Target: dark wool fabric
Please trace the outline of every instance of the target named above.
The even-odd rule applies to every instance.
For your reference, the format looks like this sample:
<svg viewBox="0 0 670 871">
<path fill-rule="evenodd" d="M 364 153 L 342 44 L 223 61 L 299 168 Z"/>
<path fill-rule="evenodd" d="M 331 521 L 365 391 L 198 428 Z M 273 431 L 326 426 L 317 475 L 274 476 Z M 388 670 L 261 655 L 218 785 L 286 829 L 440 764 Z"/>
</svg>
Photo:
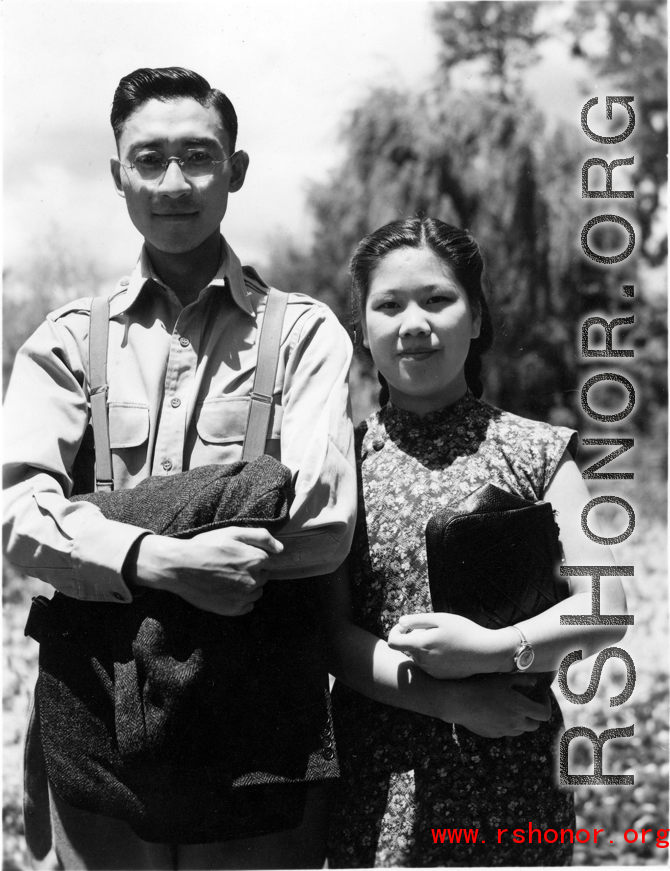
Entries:
<svg viewBox="0 0 670 871">
<path fill-rule="evenodd" d="M 242 461 L 224 465 L 208 465 L 170 476 L 151 477 L 141 482 L 133 489 L 73 496 L 71 501 L 87 501 L 97 505 L 107 518 L 146 528 L 157 534 L 181 538 L 188 538 L 205 531 L 235 525 L 264 527 L 270 530 L 278 529 L 286 522 L 293 493 L 290 469 L 270 457 L 264 455 L 249 463 Z"/>
<path fill-rule="evenodd" d="M 130 605 L 79 601 L 57 593 L 32 623 L 31 632 L 41 643 L 37 695 L 43 748 L 49 778 L 60 796 L 72 806 L 125 820 L 144 840 L 177 843 L 202 843 L 257 835 L 295 827 L 303 817 L 306 783 L 338 777 L 323 648 L 321 603 L 316 580 L 270 581 L 252 612 L 240 617 L 222 617 L 197 609 L 175 595 L 160 591 L 141 591 Z M 262 526 L 276 532 L 286 521 L 293 492 L 290 470 L 268 456 L 247 463 L 203 467 L 168 477 L 150 478 L 131 490 L 74 497 L 95 503 L 108 518 L 139 525 L 159 534 L 187 537 L 209 529 L 232 525 Z"/>
</svg>

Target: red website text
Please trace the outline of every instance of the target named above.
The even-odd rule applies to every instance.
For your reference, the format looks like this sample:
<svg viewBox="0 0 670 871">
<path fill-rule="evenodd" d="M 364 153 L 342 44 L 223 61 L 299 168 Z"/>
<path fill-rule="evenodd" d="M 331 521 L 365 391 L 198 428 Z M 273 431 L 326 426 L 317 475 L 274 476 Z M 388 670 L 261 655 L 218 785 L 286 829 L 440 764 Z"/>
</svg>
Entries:
<svg viewBox="0 0 670 871">
<path fill-rule="evenodd" d="M 601 844 L 605 840 L 604 829 L 551 829 L 542 830 L 529 821 L 527 828 L 505 829 L 497 829 L 497 843 L 501 843 L 510 838 L 515 844 L 530 843 L 576 843 L 585 844 L 591 841 L 598 845 L 598 838 L 601 837 Z M 431 833 L 434 843 L 485 843 L 485 840 L 479 838 L 480 829 L 476 828 L 450 828 L 438 829 L 432 828 Z M 655 847 L 668 848 L 670 842 L 668 838 L 670 829 L 659 829 L 654 833 L 654 829 L 643 829 L 639 831 L 629 828 L 624 834 L 624 840 L 628 843 L 649 843 L 655 840 Z"/>
</svg>

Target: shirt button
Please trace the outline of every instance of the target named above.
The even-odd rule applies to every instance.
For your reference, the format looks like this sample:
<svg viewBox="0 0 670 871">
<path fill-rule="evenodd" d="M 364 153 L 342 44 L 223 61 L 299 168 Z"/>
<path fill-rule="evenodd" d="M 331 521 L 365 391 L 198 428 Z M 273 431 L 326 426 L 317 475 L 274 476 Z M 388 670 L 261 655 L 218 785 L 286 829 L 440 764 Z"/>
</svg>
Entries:
<svg viewBox="0 0 670 871">
<path fill-rule="evenodd" d="M 181 400 L 178 398 L 173 398 L 171 401 L 171 406 L 174 408 L 178 408 L 181 404 Z"/>
<path fill-rule="evenodd" d="M 112 594 L 115 599 L 119 600 L 123 600 L 123 598 L 124 598 L 122 594 L 118 592 L 113 592 Z"/>
<path fill-rule="evenodd" d="M 119 282 L 121 286 L 125 287 L 129 285 L 129 279 L 125 277 L 124 277 Z"/>
<path fill-rule="evenodd" d="M 172 468 L 172 463 L 170 459 L 166 459 L 161 464 L 163 469 L 167 472 L 169 472 Z"/>
<path fill-rule="evenodd" d="M 179 338 L 179 342 L 182 347 L 187 347 L 190 343 L 188 338 L 183 336 Z"/>
<path fill-rule="evenodd" d="M 380 451 L 384 446 L 384 439 L 378 435 L 374 439 L 372 444 L 373 448 L 376 452 Z"/>
</svg>

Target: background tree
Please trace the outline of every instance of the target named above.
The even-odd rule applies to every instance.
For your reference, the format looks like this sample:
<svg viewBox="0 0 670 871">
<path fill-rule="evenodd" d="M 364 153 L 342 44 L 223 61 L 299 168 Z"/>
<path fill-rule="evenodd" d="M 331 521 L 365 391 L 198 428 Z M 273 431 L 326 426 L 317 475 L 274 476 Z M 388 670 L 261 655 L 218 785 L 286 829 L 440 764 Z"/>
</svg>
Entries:
<svg viewBox="0 0 670 871">
<path fill-rule="evenodd" d="M 665 212 L 661 200 L 662 193 L 667 186 L 667 23 L 664 4 L 658 0 L 608 0 L 599 3 L 577 2 L 567 25 L 574 37 L 572 49 L 574 54 L 585 58 L 594 74 L 608 83 L 635 96 L 635 166 L 630 177 L 635 189 L 636 216 L 642 231 L 640 253 L 650 265 L 661 265 L 667 257 L 667 236 L 665 232 Z"/>
<path fill-rule="evenodd" d="M 285 241 L 274 257 L 273 276 L 281 284 L 315 294 L 331 305 L 346 324 L 350 317 L 348 260 L 359 238 L 389 220 L 422 212 L 470 229 L 484 246 L 486 277 L 495 314 L 497 338 L 485 369 L 486 398 L 514 412 L 574 426 L 577 420 L 575 395 L 580 377 L 579 328 L 585 316 L 593 312 L 626 314 L 634 310 L 621 296 L 621 283 L 635 283 L 640 260 L 658 266 L 666 249 L 657 218 L 663 182 L 667 109 L 657 85 L 643 100 L 646 72 L 627 79 L 627 70 L 637 69 L 635 51 L 649 54 L 657 73 L 665 67 L 664 10 L 662 3 L 614 1 L 602 4 L 576 4 L 570 23 L 573 52 L 580 52 L 601 78 L 634 85 L 641 129 L 636 145 L 634 214 L 642 230 L 641 252 L 618 267 L 602 268 L 583 256 L 579 244 L 579 230 L 586 220 L 580 193 L 585 137 L 577 125 L 549 131 L 543 113 L 523 89 L 523 72 L 535 58 L 542 41 L 552 35 L 550 24 L 540 31 L 537 22 L 538 3 L 445 3 L 435 6 L 434 24 L 442 45 L 433 85 L 421 93 L 377 87 L 352 111 L 343 128 L 346 157 L 326 182 L 312 186 L 308 202 L 316 223 L 313 242 L 306 252 Z M 633 305 L 637 323 L 629 336 L 619 327 L 618 342 L 634 342 L 638 379 L 644 379 L 642 394 L 650 411 L 665 407 L 665 381 L 655 368 L 664 351 L 663 333 L 658 327 L 652 335 L 641 326 L 659 322 L 662 304 L 638 294 Z M 594 248 L 620 250 L 616 231 L 595 228 L 588 240 Z M 654 413 L 636 415 L 637 426 L 647 429 L 660 418 Z M 583 36 L 586 31 L 600 35 L 598 53 L 594 55 Z M 468 72 L 468 89 L 453 84 L 462 72 Z M 642 27 L 642 36 L 626 30 L 632 17 L 631 30 Z M 368 363 L 360 365 L 364 386 Z"/>
<path fill-rule="evenodd" d="M 5 270 L 3 276 L 3 396 L 7 386 L 17 351 L 25 341 L 44 320 L 46 315 L 60 306 L 75 299 L 99 294 L 103 282 L 99 268 L 92 258 L 71 244 L 62 228 L 54 226 L 46 237 L 41 240 L 32 257 L 21 271 Z"/>
</svg>

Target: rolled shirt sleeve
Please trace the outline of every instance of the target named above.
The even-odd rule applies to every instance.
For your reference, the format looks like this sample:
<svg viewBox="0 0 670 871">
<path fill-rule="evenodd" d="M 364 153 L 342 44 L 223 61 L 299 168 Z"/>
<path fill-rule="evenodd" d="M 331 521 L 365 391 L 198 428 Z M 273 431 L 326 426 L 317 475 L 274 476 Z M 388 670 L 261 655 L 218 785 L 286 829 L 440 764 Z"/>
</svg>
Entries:
<svg viewBox="0 0 670 871">
<path fill-rule="evenodd" d="M 345 559 L 350 547 L 356 513 L 356 479 L 351 418 L 348 395 L 348 376 L 352 353 L 351 342 L 332 312 L 324 305 L 312 305 L 294 335 L 284 376 L 281 442 L 281 459 L 296 475 L 296 494 L 288 524 L 278 536 L 286 550 L 277 558 L 274 578 L 295 578 L 328 573 L 335 570 Z"/>
<path fill-rule="evenodd" d="M 4 407 L 4 509 L 3 540 L 6 555 L 10 563 L 25 573 L 49 583 L 66 595 L 93 601 L 130 602 L 132 596 L 123 580 L 122 567 L 130 548 L 146 530 L 106 520 L 95 506 L 85 503 L 71 503 L 68 498 L 73 489 L 72 468 L 88 422 L 88 402 L 85 388 L 86 376 L 77 345 L 63 328 L 50 317 L 23 346 L 17 356 Z"/>
</svg>

